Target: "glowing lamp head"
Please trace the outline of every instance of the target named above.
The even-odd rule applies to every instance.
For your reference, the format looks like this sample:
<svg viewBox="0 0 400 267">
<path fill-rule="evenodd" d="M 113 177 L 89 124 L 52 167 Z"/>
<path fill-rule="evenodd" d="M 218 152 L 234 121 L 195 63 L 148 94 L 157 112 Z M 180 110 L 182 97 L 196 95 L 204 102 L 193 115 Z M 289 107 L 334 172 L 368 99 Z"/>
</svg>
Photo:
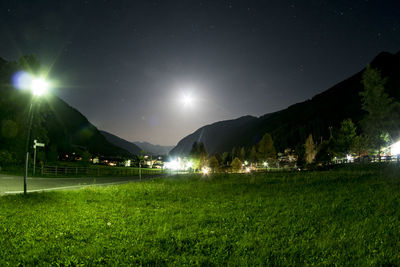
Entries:
<svg viewBox="0 0 400 267">
<path fill-rule="evenodd" d="M 348 154 L 346 155 L 346 159 L 350 162 L 354 160 L 354 157 L 352 155 Z"/>
<path fill-rule="evenodd" d="M 202 170 L 202 174 L 204 175 L 208 175 L 209 173 L 209 169 L 206 167 L 205 166 Z"/>
<path fill-rule="evenodd" d="M 47 81 L 45 79 L 41 78 L 34 78 L 31 83 L 31 87 L 32 93 L 36 96 L 41 96 L 46 93 L 49 87 L 49 85 Z"/>
</svg>

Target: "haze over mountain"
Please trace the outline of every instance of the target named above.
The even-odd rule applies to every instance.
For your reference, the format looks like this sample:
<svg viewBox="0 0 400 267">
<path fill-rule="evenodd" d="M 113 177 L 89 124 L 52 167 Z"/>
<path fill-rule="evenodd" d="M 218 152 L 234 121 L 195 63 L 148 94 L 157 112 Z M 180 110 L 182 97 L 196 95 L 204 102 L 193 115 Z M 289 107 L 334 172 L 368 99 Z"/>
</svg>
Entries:
<svg viewBox="0 0 400 267">
<path fill-rule="evenodd" d="M 132 142 L 135 144 L 143 150 L 150 154 L 155 155 L 167 155 L 174 147 L 175 146 L 170 146 L 154 145 L 148 142 Z"/>
<path fill-rule="evenodd" d="M 168 146 L 154 145 L 148 142 L 131 142 L 112 134 L 105 131 L 100 131 L 100 132 L 108 141 L 116 146 L 126 150 L 133 154 L 138 155 L 140 154 L 142 150 L 144 150 L 146 154 L 157 155 L 167 155 L 173 147 L 174 146 Z"/>
<path fill-rule="evenodd" d="M 329 89 L 315 96 L 310 100 L 295 104 L 283 110 L 264 115 L 258 118 L 250 116 L 245 116 L 237 119 L 218 122 L 204 126 L 182 139 L 170 153 L 172 155 L 187 155 L 195 141 L 204 143 L 208 154 L 221 153 L 227 151 L 231 151 L 233 147 L 250 147 L 258 142 L 267 131 L 272 135 L 277 151 L 282 151 L 287 148 L 294 148 L 299 144 L 303 144 L 308 134 L 313 134 L 315 140 L 327 139 L 330 133 L 329 127 L 337 128 L 341 121 L 349 117 L 358 125 L 364 113 L 361 109 L 361 99 L 359 92 L 363 90 L 361 79 L 364 69 L 349 78 L 335 85 Z M 388 78 L 385 89 L 388 94 L 398 100 L 400 99 L 400 52 L 393 54 L 386 52 L 381 52 L 371 63 L 371 67 L 380 69 L 382 76 Z"/>
<path fill-rule="evenodd" d="M 135 155 L 139 155 L 142 149 L 133 143 L 119 137 L 113 134 L 103 131 L 100 130 L 100 132 L 107 140 L 108 141 L 116 146 L 126 150 Z"/>
</svg>

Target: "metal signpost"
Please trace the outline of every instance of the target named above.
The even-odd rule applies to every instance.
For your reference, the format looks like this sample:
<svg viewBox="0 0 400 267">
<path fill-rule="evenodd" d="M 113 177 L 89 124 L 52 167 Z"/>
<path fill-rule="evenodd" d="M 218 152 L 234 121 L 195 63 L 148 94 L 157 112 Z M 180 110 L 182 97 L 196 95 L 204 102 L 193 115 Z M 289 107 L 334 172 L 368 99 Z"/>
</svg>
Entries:
<svg viewBox="0 0 400 267">
<path fill-rule="evenodd" d="M 34 159 L 33 170 L 33 174 L 35 174 L 36 164 L 36 147 L 43 147 L 46 145 L 43 143 L 38 143 L 37 140 L 34 140 L 34 146 L 33 144 L 34 152 Z"/>
</svg>

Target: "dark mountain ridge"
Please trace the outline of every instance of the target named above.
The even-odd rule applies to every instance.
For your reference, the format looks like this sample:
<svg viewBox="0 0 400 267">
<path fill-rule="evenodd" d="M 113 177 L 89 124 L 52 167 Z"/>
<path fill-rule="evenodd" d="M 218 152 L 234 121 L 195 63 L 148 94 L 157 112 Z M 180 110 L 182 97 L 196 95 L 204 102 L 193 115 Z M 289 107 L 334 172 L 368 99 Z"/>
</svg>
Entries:
<svg viewBox="0 0 400 267">
<path fill-rule="evenodd" d="M 33 118 L 29 144 L 33 144 L 33 139 L 38 139 L 38 141 L 46 144 L 45 148 L 40 151 L 45 151 L 48 159 L 53 160 L 57 160 L 58 156 L 62 156 L 71 153 L 76 153 L 77 155 L 88 152 L 93 155 L 118 158 L 128 157 L 132 156 L 129 152 L 114 145 L 107 141 L 100 133 L 95 126 L 90 123 L 87 118 L 77 110 L 55 95 L 49 94 L 38 99 L 32 97 L 31 93 L 16 89 L 10 84 L 10 80 L 14 73 L 23 69 L 31 69 L 31 65 L 27 64 L 28 68 L 19 62 L 35 61 L 34 57 L 28 56 L 17 62 L 9 62 L 0 58 L 0 121 L 1 125 L 0 142 L 0 150 L 5 151 L 17 161 L 21 161 L 24 156 L 25 146 L 27 137 L 29 106 L 33 102 Z"/>
<path fill-rule="evenodd" d="M 148 142 L 132 142 L 139 147 L 147 153 L 153 155 L 168 155 L 169 151 L 175 147 L 173 146 L 169 146 L 155 145 Z"/>
<path fill-rule="evenodd" d="M 103 131 L 100 130 L 100 132 L 108 141 L 116 146 L 117 146 L 126 150 L 135 155 L 139 155 L 142 149 L 135 144 L 119 137 L 113 134 Z"/>
<path fill-rule="evenodd" d="M 203 142 L 209 155 L 229 151 L 234 147 L 250 147 L 258 142 L 266 132 L 271 134 L 278 152 L 288 148 L 294 149 L 298 144 L 303 143 L 309 134 L 313 134 L 315 140 L 325 139 L 329 138 L 329 127 L 337 128 L 342 120 L 350 118 L 358 125 L 364 113 L 361 109 L 361 98 L 359 94 L 363 89 L 361 79 L 364 69 L 356 74 L 308 100 L 290 106 L 286 109 L 264 115 L 258 118 L 248 116 L 232 120 L 218 122 L 202 127 L 178 142 L 177 146 L 169 153 L 173 155 L 183 155 L 188 154 L 194 141 L 199 141 Z M 385 89 L 388 94 L 398 100 L 400 99 L 400 52 L 393 54 L 386 52 L 382 52 L 371 62 L 371 66 L 380 70 L 383 76 L 388 78 Z"/>
</svg>

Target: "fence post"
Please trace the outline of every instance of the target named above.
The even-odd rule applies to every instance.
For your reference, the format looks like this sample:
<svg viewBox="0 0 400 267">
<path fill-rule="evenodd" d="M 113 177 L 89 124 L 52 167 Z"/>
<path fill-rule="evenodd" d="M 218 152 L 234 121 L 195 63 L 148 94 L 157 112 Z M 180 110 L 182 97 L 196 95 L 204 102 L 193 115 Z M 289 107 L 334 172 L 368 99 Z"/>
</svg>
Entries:
<svg viewBox="0 0 400 267">
<path fill-rule="evenodd" d="M 59 167 L 55 166 L 55 174 L 57 177 L 57 172 L 58 168 Z"/>
</svg>

